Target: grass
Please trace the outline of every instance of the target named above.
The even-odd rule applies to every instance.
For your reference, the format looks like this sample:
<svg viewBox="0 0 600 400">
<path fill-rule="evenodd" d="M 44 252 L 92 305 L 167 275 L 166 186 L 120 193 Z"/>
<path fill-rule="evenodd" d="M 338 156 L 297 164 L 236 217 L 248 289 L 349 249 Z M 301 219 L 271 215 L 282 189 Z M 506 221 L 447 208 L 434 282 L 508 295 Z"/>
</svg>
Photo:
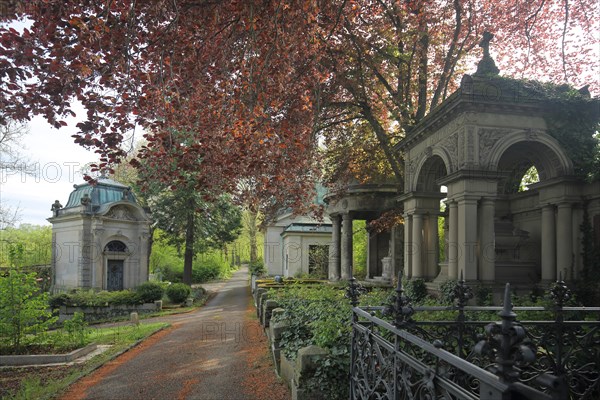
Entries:
<svg viewBox="0 0 600 400">
<path fill-rule="evenodd" d="M 0 394 L 3 399 L 25 400 L 30 399 L 53 399 L 70 385 L 82 377 L 90 373 L 108 361 L 112 359 L 138 342 L 169 325 L 165 323 L 150 323 L 137 326 L 130 325 L 105 328 L 93 328 L 90 336 L 92 341 L 102 345 L 112 345 L 109 349 L 103 353 L 94 357 L 82 364 L 57 367 L 27 368 L 10 368 L 0 369 Z"/>
</svg>

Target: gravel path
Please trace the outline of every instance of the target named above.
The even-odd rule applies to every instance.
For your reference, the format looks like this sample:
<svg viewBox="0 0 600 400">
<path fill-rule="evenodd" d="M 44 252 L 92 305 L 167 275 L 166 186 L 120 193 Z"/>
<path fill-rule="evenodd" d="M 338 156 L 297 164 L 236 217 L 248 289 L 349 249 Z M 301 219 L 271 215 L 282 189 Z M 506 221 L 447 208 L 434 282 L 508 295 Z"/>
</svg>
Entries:
<svg viewBox="0 0 600 400">
<path fill-rule="evenodd" d="M 228 281 L 210 289 L 218 291 L 216 295 L 203 309 L 190 313 L 159 318 L 173 323 L 173 327 L 156 335 L 141 345 L 124 354 L 74 385 L 63 398 L 68 399 L 220 399 L 290 399 L 289 393 L 277 379 L 268 356 L 264 335 L 253 315 L 249 290 L 247 269 L 242 268 Z"/>
</svg>

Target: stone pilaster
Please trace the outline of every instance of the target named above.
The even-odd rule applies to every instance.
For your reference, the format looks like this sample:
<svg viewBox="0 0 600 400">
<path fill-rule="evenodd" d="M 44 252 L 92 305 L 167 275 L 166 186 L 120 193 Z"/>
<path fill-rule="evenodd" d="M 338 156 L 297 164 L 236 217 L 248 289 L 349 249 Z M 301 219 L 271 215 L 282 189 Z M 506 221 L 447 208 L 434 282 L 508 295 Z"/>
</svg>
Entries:
<svg viewBox="0 0 600 400">
<path fill-rule="evenodd" d="M 353 239 L 352 218 L 349 213 L 342 214 L 341 248 L 341 280 L 347 280 L 352 277 L 353 243 Z"/>
<path fill-rule="evenodd" d="M 572 241 L 572 205 L 569 203 L 559 203 L 557 209 L 558 209 L 556 227 L 556 248 L 557 258 L 556 265 L 558 277 L 562 271 L 562 279 L 569 279 L 573 260 Z"/>
<path fill-rule="evenodd" d="M 423 216 L 420 214 L 414 213 L 412 219 L 412 278 L 423 278 L 425 275 L 425 269 L 423 265 L 422 259 L 423 247 Z"/>
<path fill-rule="evenodd" d="M 405 213 L 404 216 L 404 268 L 403 275 L 406 277 L 412 277 L 412 254 L 413 250 L 412 235 L 412 215 Z"/>
<path fill-rule="evenodd" d="M 341 251 L 341 225 L 340 216 L 336 215 L 331 217 L 332 225 L 332 240 L 331 244 L 329 248 L 329 261 L 328 276 L 329 280 L 334 281 L 338 281 L 341 276 L 341 263 L 340 257 Z"/>
<path fill-rule="evenodd" d="M 447 252 L 448 256 L 448 279 L 458 279 L 458 260 L 459 256 L 458 233 L 458 206 L 456 201 L 448 201 L 448 216 L 449 220 L 448 229 L 448 248 Z"/>
<path fill-rule="evenodd" d="M 550 282 L 555 281 L 557 277 L 556 272 L 556 236 L 555 213 L 554 205 L 546 205 L 542 207 L 541 226 L 541 255 L 542 281 Z"/>
<path fill-rule="evenodd" d="M 427 269 L 425 272 L 427 278 L 434 278 L 437 274 L 438 270 L 439 248 L 438 219 L 438 215 L 432 213 L 427 216 L 426 222 L 427 238 Z"/>
<path fill-rule="evenodd" d="M 482 198 L 480 205 L 480 217 L 479 226 L 480 230 L 479 237 L 479 260 L 480 264 L 481 280 L 491 282 L 495 280 L 495 238 L 494 225 L 495 203 L 493 199 L 489 198 Z"/>
<path fill-rule="evenodd" d="M 458 200 L 458 246 L 459 248 L 458 267 L 459 276 L 462 270 L 465 281 L 478 280 L 477 261 L 476 253 L 478 228 L 477 207 L 477 199 L 470 197 L 463 197 Z"/>
</svg>

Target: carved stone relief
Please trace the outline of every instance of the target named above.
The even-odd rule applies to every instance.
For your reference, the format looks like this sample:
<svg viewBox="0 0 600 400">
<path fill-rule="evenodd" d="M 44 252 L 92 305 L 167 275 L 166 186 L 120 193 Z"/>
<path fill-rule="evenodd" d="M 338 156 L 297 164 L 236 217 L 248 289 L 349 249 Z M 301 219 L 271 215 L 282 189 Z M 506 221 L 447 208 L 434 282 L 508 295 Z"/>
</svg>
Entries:
<svg viewBox="0 0 600 400">
<path fill-rule="evenodd" d="M 457 134 L 455 133 L 446 138 L 442 143 L 441 141 L 440 147 L 446 150 L 449 155 L 452 165 L 448 167 L 451 169 L 456 168 L 457 164 L 458 157 L 457 150 L 458 145 L 457 138 Z M 453 171 L 447 171 L 449 173 Z"/>
<path fill-rule="evenodd" d="M 131 213 L 129 209 L 123 206 L 116 206 L 111 209 L 106 215 L 106 217 L 122 220 L 136 221 L 136 219 Z"/>
<path fill-rule="evenodd" d="M 489 159 L 491 151 L 495 144 L 503 137 L 510 133 L 510 130 L 497 128 L 479 128 L 479 164 L 485 167 L 489 167 Z"/>
</svg>

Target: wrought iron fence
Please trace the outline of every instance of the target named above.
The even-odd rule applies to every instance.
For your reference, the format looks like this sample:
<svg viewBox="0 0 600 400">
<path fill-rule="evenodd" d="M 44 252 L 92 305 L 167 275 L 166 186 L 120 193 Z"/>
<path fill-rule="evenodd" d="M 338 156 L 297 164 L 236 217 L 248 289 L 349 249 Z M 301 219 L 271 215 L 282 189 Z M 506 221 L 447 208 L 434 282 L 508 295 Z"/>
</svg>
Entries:
<svg viewBox="0 0 600 400">
<path fill-rule="evenodd" d="M 466 305 L 473 293 L 461 280 L 454 289 L 455 305 L 446 307 L 413 307 L 404 292 L 400 280 L 393 303 L 383 307 L 355 307 L 361 289 L 352 279 L 347 293 L 353 305 L 353 332 L 351 352 L 350 391 L 352 399 L 476 399 L 480 398 L 517 399 L 567 399 L 590 400 L 600 399 L 600 307 L 566 307 L 571 292 L 563 282 L 557 282 L 550 291 L 554 304 L 551 310 L 540 307 L 512 307 L 510 284 L 506 287 L 503 307 L 474 307 Z M 454 319 L 418 321 L 415 317 L 424 312 L 434 315 L 441 312 L 453 313 Z M 516 315 L 525 311 L 529 315 L 539 313 L 553 318 L 541 320 L 519 321 Z M 481 318 L 482 314 L 493 312 L 501 322 L 492 322 Z"/>
</svg>

